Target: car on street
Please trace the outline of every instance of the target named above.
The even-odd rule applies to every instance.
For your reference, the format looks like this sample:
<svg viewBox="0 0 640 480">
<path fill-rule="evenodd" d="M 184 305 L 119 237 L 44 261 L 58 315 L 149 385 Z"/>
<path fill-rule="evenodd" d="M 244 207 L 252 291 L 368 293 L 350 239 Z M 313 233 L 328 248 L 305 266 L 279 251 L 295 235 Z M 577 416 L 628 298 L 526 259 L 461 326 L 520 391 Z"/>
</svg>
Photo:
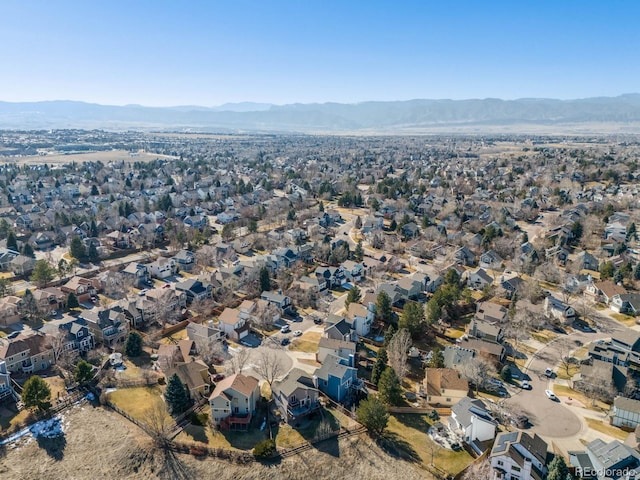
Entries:
<svg viewBox="0 0 640 480">
<path fill-rule="evenodd" d="M 298 337 L 302 335 L 302 331 L 301 330 L 297 330 L 293 332 L 293 336 L 296 337 Z"/>
<path fill-rule="evenodd" d="M 545 390 L 545 395 L 550 399 L 554 401 L 558 400 L 554 393 L 550 390 Z"/>
<path fill-rule="evenodd" d="M 142 289 L 138 294 L 138 296 L 142 296 L 146 295 L 147 292 L 148 294 L 148 289 Z"/>
<path fill-rule="evenodd" d="M 530 383 L 528 381 L 524 380 L 521 384 L 521 388 L 525 390 L 529 390 L 533 388 L 532 387 Z"/>
<path fill-rule="evenodd" d="M 285 325 L 281 327 L 280 332 L 283 333 L 289 333 L 290 331 L 290 327 L 289 325 Z"/>
<path fill-rule="evenodd" d="M 216 374 L 212 376 L 212 381 L 217 382 L 218 382 L 224 379 L 225 377 L 225 375 L 223 374 Z"/>
<path fill-rule="evenodd" d="M 314 317 L 313 320 L 314 324 L 318 325 L 322 324 L 322 319 L 318 317 Z"/>
<path fill-rule="evenodd" d="M 282 339 L 280 343 L 282 346 L 286 346 L 287 345 L 291 342 L 290 341 L 289 339 L 285 337 L 285 338 Z"/>
<path fill-rule="evenodd" d="M 554 374 L 553 370 L 549 367 L 548 366 L 545 370 L 545 375 L 550 378 L 554 376 Z"/>
</svg>

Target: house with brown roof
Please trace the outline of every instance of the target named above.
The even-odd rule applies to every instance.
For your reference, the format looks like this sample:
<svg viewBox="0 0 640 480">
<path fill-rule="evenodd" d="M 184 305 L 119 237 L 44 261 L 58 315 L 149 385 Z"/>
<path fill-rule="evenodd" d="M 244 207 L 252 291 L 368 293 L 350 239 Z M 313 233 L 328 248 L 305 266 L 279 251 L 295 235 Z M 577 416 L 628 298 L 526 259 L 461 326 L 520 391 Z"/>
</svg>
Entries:
<svg viewBox="0 0 640 480">
<path fill-rule="evenodd" d="M 21 316 L 20 309 L 22 305 L 22 298 L 13 295 L 9 295 L 0 299 L 0 325 L 5 327 L 18 322 L 21 320 Z"/>
<path fill-rule="evenodd" d="M 36 301 L 40 310 L 46 312 L 53 310 L 64 310 L 66 307 L 68 298 L 68 294 L 64 292 L 59 288 L 55 287 L 47 287 L 49 288 L 35 289 L 32 293 L 33 297 Z"/>
<path fill-rule="evenodd" d="M 60 287 L 61 291 L 67 294 L 73 293 L 77 298 L 79 302 L 84 302 L 89 301 L 91 297 L 97 295 L 98 291 L 100 288 L 100 283 L 98 279 L 93 278 L 89 279 L 77 276 L 73 276 L 67 283 Z"/>
<path fill-rule="evenodd" d="M 211 392 L 210 391 L 211 384 L 210 377 L 207 365 L 200 361 L 190 361 L 188 362 L 181 362 L 174 365 L 173 368 L 168 369 L 166 373 L 167 378 L 170 378 L 174 373 L 178 375 L 182 383 L 186 386 L 189 391 L 191 398 L 197 401 L 204 396 L 208 396 Z"/>
<path fill-rule="evenodd" d="M 502 344 L 479 338 L 471 338 L 471 337 L 462 340 L 458 345 L 461 348 L 475 351 L 477 355 L 488 360 L 498 367 L 506 360 L 506 350 Z"/>
<path fill-rule="evenodd" d="M 220 429 L 237 430 L 246 431 L 255 412 L 257 403 L 260 397 L 259 382 L 256 378 L 239 373 L 223 379 L 217 384 L 213 392 L 209 398 L 209 402 L 211 410 L 211 417 L 214 422 Z"/>
<path fill-rule="evenodd" d="M 427 368 L 425 371 L 425 377 L 422 383 L 421 393 L 425 396 L 429 404 L 439 406 L 452 406 L 468 395 L 469 389 L 469 384 L 467 380 L 461 377 L 458 371 L 454 369 L 444 368 Z"/>
<path fill-rule="evenodd" d="M 275 403 L 287 423 L 293 423 L 310 414 L 320 408 L 319 399 L 319 392 L 317 388 L 314 384 L 314 380 L 312 376 L 298 368 L 294 368 L 281 380 L 273 383 L 273 395 Z"/>
<path fill-rule="evenodd" d="M 591 282 L 585 289 L 584 294 L 593 297 L 596 301 L 604 303 L 608 305 L 612 300 L 615 295 L 620 295 L 628 293 L 624 287 L 617 285 L 610 280 L 599 282 Z"/>
<path fill-rule="evenodd" d="M 476 313 L 475 317 L 480 320 L 492 323 L 503 323 L 507 321 L 508 317 L 508 310 L 506 307 L 490 301 L 486 301 L 484 302 L 478 302 L 476 309 Z"/>
<path fill-rule="evenodd" d="M 249 333 L 249 325 L 245 319 L 240 314 L 240 310 L 233 308 L 225 308 L 219 318 L 219 328 L 232 340 L 239 341 Z"/>
</svg>

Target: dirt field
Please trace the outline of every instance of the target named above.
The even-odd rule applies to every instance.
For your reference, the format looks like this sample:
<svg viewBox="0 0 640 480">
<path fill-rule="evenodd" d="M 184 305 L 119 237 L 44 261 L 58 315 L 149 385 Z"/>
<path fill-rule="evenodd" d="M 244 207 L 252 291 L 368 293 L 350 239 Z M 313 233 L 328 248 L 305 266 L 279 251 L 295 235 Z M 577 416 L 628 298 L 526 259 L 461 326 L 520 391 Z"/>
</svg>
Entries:
<svg viewBox="0 0 640 480">
<path fill-rule="evenodd" d="M 0 156 L 0 162 L 38 165 L 45 164 L 62 164 L 74 162 L 81 163 L 95 161 L 99 161 L 106 163 L 111 161 L 140 162 L 151 161 L 157 159 L 172 159 L 177 158 L 166 155 L 142 152 L 131 155 L 128 151 L 120 150 L 115 150 L 111 151 L 106 151 L 70 154 L 58 154 L 26 156 L 20 157 L 12 157 Z"/>
<path fill-rule="evenodd" d="M 346 478 L 389 479 L 402 478 L 407 480 L 430 478 L 426 471 L 416 469 L 409 463 L 390 457 L 364 436 L 356 437 L 339 442 L 330 440 L 319 445 L 318 449 L 287 459 L 276 465 L 264 466 L 260 464 L 240 466 L 210 459 L 198 460 L 189 455 L 170 455 L 153 449 L 144 433 L 134 425 L 112 412 L 85 404 L 66 412 L 64 421 L 66 428 L 64 440 L 34 441 L 23 440 L 15 447 L 10 446 L 0 451 L 0 477 L 4 480 L 50 480 L 63 478 L 69 480 L 100 479 L 159 479 L 163 480 L 209 478 L 220 480 L 281 479 L 327 479 Z"/>
</svg>

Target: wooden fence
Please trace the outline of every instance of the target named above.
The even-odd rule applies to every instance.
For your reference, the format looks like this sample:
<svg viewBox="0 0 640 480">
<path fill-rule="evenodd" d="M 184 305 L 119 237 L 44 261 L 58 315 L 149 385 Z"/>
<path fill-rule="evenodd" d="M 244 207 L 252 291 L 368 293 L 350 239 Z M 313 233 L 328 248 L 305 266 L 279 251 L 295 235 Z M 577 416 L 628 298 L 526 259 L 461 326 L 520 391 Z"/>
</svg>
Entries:
<svg viewBox="0 0 640 480">
<path fill-rule="evenodd" d="M 408 407 L 393 407 L 393 406 L 388 409 L 390 413 L 409 414 L 429 414 L 435 410 L 439 416 L 451 416 L 451 408 L 445 407 L 428 407 L 424 408 Z"/>
</svg>

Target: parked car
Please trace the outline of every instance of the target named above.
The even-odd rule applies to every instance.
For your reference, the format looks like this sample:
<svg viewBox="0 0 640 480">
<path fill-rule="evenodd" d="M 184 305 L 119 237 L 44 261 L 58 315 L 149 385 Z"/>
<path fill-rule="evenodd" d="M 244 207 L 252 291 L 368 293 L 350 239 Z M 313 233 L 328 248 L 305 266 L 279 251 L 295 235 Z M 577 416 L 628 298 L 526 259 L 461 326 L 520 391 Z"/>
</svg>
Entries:
<svg viewBox="0 0 640 480">
<path fill-rule="evenodd" d="M 558 400 L 554 393 L 550 390 L 545 390 L 545 393 L 548 398 L 554 401 Z"/>
<path fill-rule="evenodd" d="M 212 380 L 215 382 L 218 382 L 224 379 L 225 377 L 225 375 L 223 374 L 216 374 L 212 376 Z"/>
<path fill-rule="evenodd" d="M 147 294 L 149 290 L 147 289 L 142 289 L 138 294 L 138 296 L 142 296 L 146 295 L 146 292 Z"/>
<path fill-rule="evenodd" d="M 296 337 L 298 337 L 302 335 L 302 331 L 301 330 L 297 330 L 293 332 L 293 336 Z"/>
<path fill-rule="evenodd" d="M 289 333 L 290 331 L 290 327 L 289 325 L 285 325 L 280 329 L 281 333 Z"/>
<path fill-rule="evenodd" d="M 318 317 L 314 317 L 313 320 L 314 324 L 318 325 L 322 324 L 322 319 Z"/>
<path fill-rule="evenodd" d="M 286 337 L 282 339 L 280 343 L 283 346 L 285 346 L 289 344 L 290 342 L 289 338 L 286 338 Z"/>
<path fill-rule="evenodd" d="M 554 374 L 553 370 L 549 367 L 548 366 L 545 370 L 545 375 L 550 378 L 554 376 Z"/>
<path fill-rule="evenodd" d="M 532 389 L 532 387 L 530 383 L 528 381 L 524 380 L 523 382 L 522 380 L 521 387 L 523 389 L 528 390 Z"/>
</svg>

